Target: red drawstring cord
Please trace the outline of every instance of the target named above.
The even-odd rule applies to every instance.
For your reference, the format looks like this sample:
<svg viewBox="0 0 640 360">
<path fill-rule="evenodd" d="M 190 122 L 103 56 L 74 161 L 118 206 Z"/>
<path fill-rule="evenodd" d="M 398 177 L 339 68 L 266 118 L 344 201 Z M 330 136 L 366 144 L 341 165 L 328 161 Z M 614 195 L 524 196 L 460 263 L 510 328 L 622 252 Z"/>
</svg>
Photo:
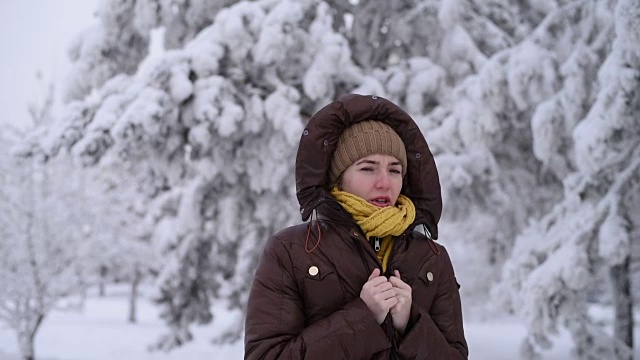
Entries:
<svg viewBox="0 0 640 360">
<path fill-rule="evenodd" d="M 440 255 L 441 252 L 435 244 L 433 240 L 430 238 L 428 238 L 428 242 L 432 250 L 433 250 L 436 255 Z"/>
<path fill-rule="evenodd" d="M 308 229 L 307 236 L 305 242 L 305 250 L 308 254 L 309 253 L 313 252 L 319 245 L 321 240 L 321 233 L 320 222 L 317 217 L 317 214 L 316 217 L 316 221 L 318 233 L 318 240 L 314 246 L 310 249 L 308 249 L 308 243 L 310 238 L 311 230 L 313 219 L 313 213 L 312 213 L 309 224 Z"/>
<path fill-rule="evenodd" d="M 436 245 L 433 240 L 430 232 L 427 227 L 423 224 L 423 228 L 427 237 L 427 240 L 429 245 L 436 255 L 440 255 L 441 252 Z"/>
</svg>

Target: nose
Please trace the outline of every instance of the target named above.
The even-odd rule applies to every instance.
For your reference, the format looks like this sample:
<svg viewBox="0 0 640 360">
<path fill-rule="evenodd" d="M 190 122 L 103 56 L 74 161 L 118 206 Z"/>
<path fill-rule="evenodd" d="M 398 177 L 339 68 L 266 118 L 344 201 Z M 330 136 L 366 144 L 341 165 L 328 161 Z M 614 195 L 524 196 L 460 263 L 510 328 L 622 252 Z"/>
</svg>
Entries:
<svg viewBox="0 0 640 360">
<path fill-rule="evenodd" d="M 390 179 L 389 174 L 385 171 L 381 171 L 378 175 L 376 179 L 376 188 L 381 189 L 385 189 L 389 188 L 390 184 Z"/>
</svg>

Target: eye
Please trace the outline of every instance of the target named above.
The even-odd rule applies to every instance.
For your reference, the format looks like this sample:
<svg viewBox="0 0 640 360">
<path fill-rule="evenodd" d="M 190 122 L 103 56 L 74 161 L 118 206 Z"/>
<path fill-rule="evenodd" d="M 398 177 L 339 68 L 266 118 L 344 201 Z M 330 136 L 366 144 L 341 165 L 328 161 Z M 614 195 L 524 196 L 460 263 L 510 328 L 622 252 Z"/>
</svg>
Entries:
<svg viewBox="0 0 640 360">
<path fill-rule="evenodd" d="M 393 168 L 389 170 L 390 173 L 395 174 L 400 174 L 402 173 L 401 169 L 395 168 Z"/>
<path fill-rule="evenodd" d="M 360 171 L 371 172 L 373 171 L 373 168 L 371 167 L 362 167 L 360 170 Z"/>
</svg>

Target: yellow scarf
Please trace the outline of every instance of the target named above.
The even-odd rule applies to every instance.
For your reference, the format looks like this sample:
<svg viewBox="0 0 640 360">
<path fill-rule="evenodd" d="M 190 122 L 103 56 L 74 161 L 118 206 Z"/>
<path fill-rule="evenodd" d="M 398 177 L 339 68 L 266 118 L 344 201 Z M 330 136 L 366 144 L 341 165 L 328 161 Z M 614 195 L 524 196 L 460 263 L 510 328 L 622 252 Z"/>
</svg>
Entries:
<svg viewBox="0 0 640 360">
<path fill-rule="evenodd" d="M 415 207 L 411 200 L 404 195 L 400 195 L 395 206 L 379 207 L 369 203 L 365 200 L 350 193 L 338 190 L 335 186 L 331 191 L 332 194 L 348 213 L 350 213 L 365 234 L 366 238 L 375 237 L 382 238 L 382 244 L 380 250 L 377 255 L 382 264 L 383 272 L 386 271 L 387 264 L 393 247 L 394 237 L 401 234 L 412 224 L 415 219 Z"/>
</svg>

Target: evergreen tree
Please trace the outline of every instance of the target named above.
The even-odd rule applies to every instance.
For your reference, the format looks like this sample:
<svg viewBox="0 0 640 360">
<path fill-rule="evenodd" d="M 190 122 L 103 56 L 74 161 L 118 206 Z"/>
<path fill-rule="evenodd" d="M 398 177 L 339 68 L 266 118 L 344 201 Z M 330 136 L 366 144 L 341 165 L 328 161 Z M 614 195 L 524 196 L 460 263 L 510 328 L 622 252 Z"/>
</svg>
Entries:
<svg viewBox="0 0 640 360">
<path fill-rule="evenodd" d="M 596 61 L 601 48 L 610 45 L 603 39 L 593 35 L 591 45 L 585 37 L 561 69 L 566 73 L 565 87 L 539 106 L 532 119 L 536 155 L 558 175 L 563 175 L 564 197 L 551 212 L 532 224 L 517 238 L 513 256 L 505 266 L 505 286 L 512 290 L 509 294 L 511 307 L 527 320 L 530 332 L 524 346 L 525 354 L 531 357 L 539 347 L 549 346 L 549 334 L 554 332 L 558 324 L 564 324 L 573 336 L 578 357 L 584 359 L 600 359 L 604 358 L 631 359 L 633 320 L 630 267 L 632 241 L 637 241 L 640 182 L 640 90 L 640 38 L 637 31 L 640 21 L 640 1 L 619 1 L 612 16 L 615 36 L 604 62 Z M 586 293 L 593 284 L 593 279 L 606 269 L 610 269 L 615 310 L 613 342 L 589 317 Z M 597 83 L 592 85 L 586 82 L 589 72 L 598 69 Z M 576 113 L 575 103 L 588 105 L 586 113 Z"/>
<path fill-rule="evenodd" d="M 96 84 L 91 95 L 66 105 L 59 123 L 35 135 L 38 141 L 22 149 L 23 155 L 37 154 L 47 158 L 68 147 L 84 166 L 103 167 L 114 163 L 127 170 L 129 178 L 136 182 L 140 202 L 149 204 L 144 215 L 148 234 L 164 264 L 158 275 L 159 293 L 158 302 L 171 331 L 159 341 L 159 348 L 170 348 L 191 339 L 190 324 L 211 321 L 211 299 L 227 299 L 232 307 L 243 307 L 255 265 L 268 235 L 292 222 L 297 211 L 295 206 L 292 156 L 303 128 L 304 106 L 312 110 L 317 107 L 313 99 L 322 99 L 321 105 L 334 94 L 334 81 L 353 70 L 346 40 L 333 30 L 329 8 L 314 1 L 260 1 L 242 3 L 220 10 L 213 23 L 179 49 L 167 50 L 162 56 L 141 63 L 133 76 L 123 70 L 100 86 Z M 108 9 L 109 14 L 127 10 L 116 0 Z M 338 59 L 345 68 L 326 67 L 326 59 Z M 229 333 L 228 340 L 238 339 L 237 329 Z M 111 27 L 116 23 L 102 20 L 101 27 Z M 302 97 L 306 88 L 312 95 Z"/>
</svg>

